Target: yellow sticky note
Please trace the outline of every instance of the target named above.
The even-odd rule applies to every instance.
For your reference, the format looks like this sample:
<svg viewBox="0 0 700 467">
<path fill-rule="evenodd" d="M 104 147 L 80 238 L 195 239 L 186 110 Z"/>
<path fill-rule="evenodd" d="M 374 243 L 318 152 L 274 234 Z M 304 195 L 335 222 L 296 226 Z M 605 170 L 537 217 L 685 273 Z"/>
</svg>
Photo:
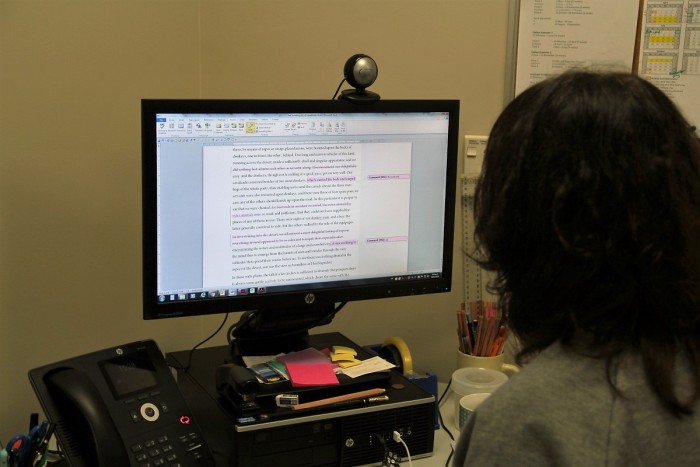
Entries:
<svg viewBox="0 0 700 467">
<path fill-rule="evenodd" d="M 353 357 L 357 355 L 357 352 L 352 348 L 344 346 L 333 346 L 332 349 L 332 353 L 335 354 L 349 354 L 353 356 Z"/>
<path fill-rule="evenodd" d="M 354 360 L 354 356 L 350 354 L 340 354 L 332 353 L 331 355 L 330 353 L 330 358 L 331 362 L 350 361 Z"/>
</svg>

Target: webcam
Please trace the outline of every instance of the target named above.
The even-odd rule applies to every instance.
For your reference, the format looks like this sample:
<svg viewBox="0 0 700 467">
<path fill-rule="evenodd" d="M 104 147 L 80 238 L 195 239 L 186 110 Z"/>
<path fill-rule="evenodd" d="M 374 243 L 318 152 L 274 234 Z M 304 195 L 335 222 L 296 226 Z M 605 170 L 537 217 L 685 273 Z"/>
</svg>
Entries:
<svg viewBox="0 0 700 467">
<path fill-rule="evenodd" d="M 345 99 L 355 103 L 369 103 L 378 101 L 381 97 L 376 93 L 367 90 L 365 89 L 374 83 L 378 74 L 378 68 L 376 63 L 370 56 L 363 54 L 355 54 L 348 59 L 344 66 L 344 79 L 355 89 L 350 89 L 342 91 L 338 99 Z"/>
</svg>

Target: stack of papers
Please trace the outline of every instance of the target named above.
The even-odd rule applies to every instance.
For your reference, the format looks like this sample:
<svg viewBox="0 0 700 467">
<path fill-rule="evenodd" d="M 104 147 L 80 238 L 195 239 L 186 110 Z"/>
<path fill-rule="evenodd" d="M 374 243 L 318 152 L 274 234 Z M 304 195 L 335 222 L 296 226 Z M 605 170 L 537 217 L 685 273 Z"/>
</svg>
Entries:
<svg viewBox="0 0 700 467">
<path fill-rule="evenodd" d="M 263 383 L 273 383 L 288 379 L 294 387 L 340 385 L 336 372 L 352 378 L 378 372 L 386 371 L 396 366 L 378 356 L 363 360 L 356 359 L 357 353 L 353 348 L 342 346 L 334 346 L 330 349 L 318 350 L 314 348 L 310 348 L 300 351 L 275 356 L 253 357 L 244 357 L 246 366 L 254 370 L 259 380 Z"/>
</svg>

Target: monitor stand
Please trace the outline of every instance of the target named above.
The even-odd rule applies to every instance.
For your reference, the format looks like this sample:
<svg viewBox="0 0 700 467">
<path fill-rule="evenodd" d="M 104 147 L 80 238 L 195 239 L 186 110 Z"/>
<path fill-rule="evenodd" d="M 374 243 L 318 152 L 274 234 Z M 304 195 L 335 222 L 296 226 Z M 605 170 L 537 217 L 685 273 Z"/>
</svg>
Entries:
<svg viewBox="0 0 700 467">
<path fill-rule="evenodd" d="M 244 312 L 237 323 L 230 328 L 229 333 L 231 344 L 231 354 L 234 362 L 238 362 L 244 356 L 274 355 L 302 350 L 309 347 L 309 329 L 330 323 L 335 315 L 342 307 L 332 304 L 323 306 L 303 308 L 282 308 L 255 310 Z"/>
</svg>

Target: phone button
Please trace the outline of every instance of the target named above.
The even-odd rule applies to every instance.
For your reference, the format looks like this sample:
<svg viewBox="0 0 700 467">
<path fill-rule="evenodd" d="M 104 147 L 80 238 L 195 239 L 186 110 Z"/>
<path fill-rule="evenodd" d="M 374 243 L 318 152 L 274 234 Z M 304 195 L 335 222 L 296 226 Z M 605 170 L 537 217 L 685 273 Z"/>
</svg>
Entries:
<svg viewBox="0 0 700 467">
<path fill-rule="evenodd" d="M 141 406 L 140 412 L 142 417 L 146 420 L 150 422 L 154 422 L 154 421 L 158 420 L 160 414 L 157 406 L 151 403 L 146 403 Z"/>
</svg>

